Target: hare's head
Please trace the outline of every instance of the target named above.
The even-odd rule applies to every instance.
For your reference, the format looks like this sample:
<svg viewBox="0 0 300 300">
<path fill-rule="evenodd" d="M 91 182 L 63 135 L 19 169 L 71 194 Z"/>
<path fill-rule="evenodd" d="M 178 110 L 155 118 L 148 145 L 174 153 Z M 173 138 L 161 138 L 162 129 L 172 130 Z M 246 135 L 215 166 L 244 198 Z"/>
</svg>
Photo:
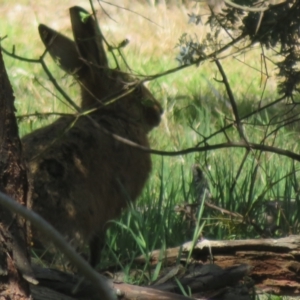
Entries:
<svg viewBox="0 0 300 300">
<path fill-rule="evenodd" d="M 82 102 L 81 106 L 83 110 L 99 107 L 99 111 L 110 111 L 140 123 L 144 126 L 147 132 L 159 124 L 162 111 L 161 106 L 150 92 L 145 86 L 119 70 L 109 68 L 108 60 L 103 45 L 103 37 L 97 23 L 89 13 L 83 9 L 77 6 L 70 8 L 70 15 L 72 26 L 74 41 L 46 26 L 41 24 L 39 27 L 39 32 L 42 40 L 50 54 L 57 62 L 63 70 L 74 76 L 78 81 L 81 87 L 82 95 Z"/>
</svg>

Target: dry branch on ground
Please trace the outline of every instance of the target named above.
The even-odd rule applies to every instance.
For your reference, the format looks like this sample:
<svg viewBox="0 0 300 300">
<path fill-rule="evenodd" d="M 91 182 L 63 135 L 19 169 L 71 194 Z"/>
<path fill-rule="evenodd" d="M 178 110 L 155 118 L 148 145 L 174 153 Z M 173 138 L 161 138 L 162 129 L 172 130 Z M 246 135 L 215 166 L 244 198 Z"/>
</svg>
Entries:
<svg viewBox="0 0 300 300">
<path fill-rule="evenodd" d="M 171 300 L 200 299 L 229 299 L 250 300 L 250 298 L 247 287 L 239 282 L 244 276 L 248 272 L 248 268 L 244 266 L 231 268 L 224 270 L 216 265 L 198 266 L 194 268 L 193 272 L 188 271 L 177 279 L 186 291 L 190 290 L 192 294 L 191 297 L 183 296 L 178 284 L 173 278 L 166 282 L 152 286 L 137 286 L 114 281 L 110 279 L 109 284 L 114 290 L 119 299 L 125 300 L 138 299 L 150 300 L 154 299 Z M 35 300 L 45 299 L 66 300 L 76 299 L 83 300 L 99 300 L 94 287 L 80 276 L 69 274 L 56 270 L 46 269 L 34 266 L 35 275 L 39 282 L 39 286 L 32 285 L 31 289 Z"/>
<path fill-rule="evenodd" d="M 209 241 L 207 240 L 200 241 L 193 247 L 191 242 L 186 243 L 180 247 L 171 248 L 166 250 L 164 258 L 164 264 L 170 266 L 174 265 L 178 259 L 179 252 L 181 255 L 181 261 L 185 261 L 188 256 L 189 251 L 192 251 L 192 257 L 197 263 L 209 264 L 211 259 L 210 253 L 212 254 L 214 263 L 222 268 L 229 268 L 233 266 L 243 264 L 249 266 L 251 269 L 249 276 L 253 279 L 257 289 L 264 292 L 268 292 L 283 295 L 299 295 L 300 291 L 300 284 L 299 280 L 300 268 L 300 236 L 296 235 L 292 235 L 288 237 L 277 239 L 260 239 L 238 240 Z M 156 265 L 160 259 L 161 255 L 160 250 L 156 250 L 151 253 L 151 261 L 152 265 Z M 137 263 L 143 264 L 144 258 L 141 256 L 136 259 Z"/>
</svg>

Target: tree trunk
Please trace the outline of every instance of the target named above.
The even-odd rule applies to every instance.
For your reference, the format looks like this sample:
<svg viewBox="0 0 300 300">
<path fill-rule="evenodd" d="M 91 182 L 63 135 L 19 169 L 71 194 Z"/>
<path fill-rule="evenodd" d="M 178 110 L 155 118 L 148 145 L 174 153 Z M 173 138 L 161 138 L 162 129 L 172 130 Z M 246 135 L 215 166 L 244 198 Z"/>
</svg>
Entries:
<svg viewBox="0 0 300 300">
<path fill-rule="evenodd" d="M 18 128 L 14 112 L 15 112 L 13 91 L 6 72 L 1 51 L 0 49 L 0 191 L 8 195 L 23 205 L 27 205 L 28 184 L 25 166 L 22 160 L 21 151 L 21 143 L 18 134 Z M 28 257 L 26 223 L 24 219 L 1 207 L 0 208 L 0 299 L 31 299 L 28 282 L 24 279 L 34 281 Z"/>
</svg>

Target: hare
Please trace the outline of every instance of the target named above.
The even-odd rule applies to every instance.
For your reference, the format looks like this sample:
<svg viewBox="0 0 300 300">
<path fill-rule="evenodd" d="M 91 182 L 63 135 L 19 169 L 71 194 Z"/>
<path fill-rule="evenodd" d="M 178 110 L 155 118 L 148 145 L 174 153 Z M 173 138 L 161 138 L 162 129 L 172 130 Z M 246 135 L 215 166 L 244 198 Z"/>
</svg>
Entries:
<svg viewBox="0 0 300 300">
<path fill-rule="evenodd" d="M 146 87 L 137 83 L 128 75 L 116 69 L 110 69 L 103 45 L 103 38 L 92 15 L 83 9 L 77 6 L 70 8 L 70 15 L 74 41 L 43 25 L 38 25 L 41 38 L 52 58 L 56 60 L 62 69 L 73 75 L 80 85 L 82 97 L 81 106 L 82 111 L 94 109 L 91 113 L 79 117 L 65 116 L 58 119 L 53 123 L 26 135 L 22 140 L 24 156 L 27 162 L 32 183 L 32 209 L 38 213 L 53 225 L 70 243 L 79 248 L 90 244 L 90 262 L 93 267 L 99 262 L 108 221 L 118 217 L 130 201 L 135 201 L 141 192 L 151 170 L 151 159 L 149 154 L 120 141 L 109 135 L 107 131 L 143 146 L 149 147 L 147 133 L 159 124 L 163 110 L 161 106 Z M 45 245 L 47 241 L 37 231 L 33 231 L 34 239 Z M 130 86 L 134 88 L 133 92 L 128 92 Z"/>
</svg>

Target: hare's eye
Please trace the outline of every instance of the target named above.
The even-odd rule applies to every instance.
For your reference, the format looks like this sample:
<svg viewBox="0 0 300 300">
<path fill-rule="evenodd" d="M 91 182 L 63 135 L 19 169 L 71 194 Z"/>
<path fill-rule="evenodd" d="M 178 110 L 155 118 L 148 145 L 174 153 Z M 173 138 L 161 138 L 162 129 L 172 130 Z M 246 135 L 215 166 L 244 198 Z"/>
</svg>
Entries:
<svg viewBox="0 0 300 300">
<path fill-rule="evenodd" d="M 148 107 L 152 107 L 153 105 L 153 101 L 152 100 L 148 98 L 143 98 L 141 102 L 143 106 Z"/>
<path fill-rule="evenodd" d="M 142 88 L 140 84 L 136 86 L 134 90 L 134 93 L 137 95 L 141 95 L 142 91 Z"/>
</svg>

